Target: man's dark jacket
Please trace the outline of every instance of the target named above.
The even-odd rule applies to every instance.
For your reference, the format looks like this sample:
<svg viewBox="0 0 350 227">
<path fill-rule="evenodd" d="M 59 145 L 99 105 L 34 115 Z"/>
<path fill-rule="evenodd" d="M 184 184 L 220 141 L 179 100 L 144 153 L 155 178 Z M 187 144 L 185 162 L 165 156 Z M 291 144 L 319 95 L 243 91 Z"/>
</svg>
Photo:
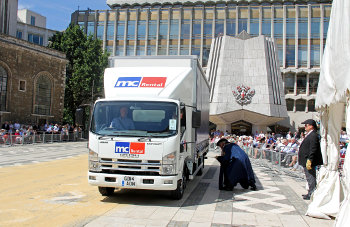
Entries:
<svg viewBox="0 0 350 227">
<path fill-rule="evenodd" d="M 228 162 L 225 167 L 226 175 L 229 181 L 233 187 L 240 183 L 243 188 L 247 188 L 250 186 L 255 185 L 255 179 L 254 174 L 249 158 L 245 152 L 237 145 L 233 143 L 227 144 L 224 148 L 225 155 L 223 157 L 224 162 Z"/>
<path fill-rule="evenodd" d="M 304 139 L 301 144 L 300 144 L 298 157 L 299 165 L 306 167 L 306 163 L 308 159 L 310 160 L 312 165 L 310 166 L 314 167 L 318 165 L 322 165 L 323 163 L 322 155 L 320 146 L 320 142 L 318 134 L 313 129 Z"/>
</svg>

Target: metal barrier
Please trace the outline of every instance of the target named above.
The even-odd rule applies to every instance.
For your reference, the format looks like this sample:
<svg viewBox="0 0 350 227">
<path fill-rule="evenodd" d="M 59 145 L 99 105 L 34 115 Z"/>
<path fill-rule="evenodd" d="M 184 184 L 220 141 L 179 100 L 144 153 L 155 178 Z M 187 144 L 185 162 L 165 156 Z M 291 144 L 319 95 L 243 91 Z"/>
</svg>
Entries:
<svg viewBox="0 0 350 227">
<path fill-rule="evenodd" d="M 47 133 L 43 132 L 45 133 L 35 133 L 31 135 L 20 135 L 8 134 L 0 136 L 0 147 L 3 146 L 11 146 L 20 145 L 31 144 L 50 143 L 60 142 L 77 141 L 82 140 L 84 137 L 83 132 L 79 132 L 63 133 L 59 134 L 55 133 Z"/>
</svg>

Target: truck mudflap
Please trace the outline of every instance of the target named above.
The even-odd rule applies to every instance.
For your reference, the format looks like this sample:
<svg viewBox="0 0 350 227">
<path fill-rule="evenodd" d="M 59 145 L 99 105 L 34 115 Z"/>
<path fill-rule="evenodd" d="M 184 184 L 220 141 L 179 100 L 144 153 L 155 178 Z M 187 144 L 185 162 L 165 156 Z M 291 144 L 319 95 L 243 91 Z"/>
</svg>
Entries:
<svg viewBox="0 0 350 227">
<path fill-rule="evenodd" d="M 97 186 L 108 187 L 120 188 L 129 189 L 138 189 L 161 190 L 175 190 L 177 187 L 177 183 L 180 177 L 176 176 L 150 176 L 128 175 L 122 175 L 108 174 L 100 173 L 88 172 L 88 180 L 89 184 Z"/>
</svg>

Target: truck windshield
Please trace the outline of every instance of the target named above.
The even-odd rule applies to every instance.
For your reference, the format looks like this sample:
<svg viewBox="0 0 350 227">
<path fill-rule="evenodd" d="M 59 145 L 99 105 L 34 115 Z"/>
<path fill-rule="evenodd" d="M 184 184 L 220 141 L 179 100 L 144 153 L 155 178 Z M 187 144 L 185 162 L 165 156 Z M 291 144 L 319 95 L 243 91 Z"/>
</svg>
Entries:
<svg viewBox="0 0 350 227">
<path fill-rule="evenodd" d="M 178 108 L 177 104 L 169 102 L 148 102 L 114 101 L 101 101 L 96 103 L 93 113 L 90 130 L 95 133 L 102 136 L 128 136 L 151 137 L 168 137 L 177 134 L 178 124 Z"/>
</svg>

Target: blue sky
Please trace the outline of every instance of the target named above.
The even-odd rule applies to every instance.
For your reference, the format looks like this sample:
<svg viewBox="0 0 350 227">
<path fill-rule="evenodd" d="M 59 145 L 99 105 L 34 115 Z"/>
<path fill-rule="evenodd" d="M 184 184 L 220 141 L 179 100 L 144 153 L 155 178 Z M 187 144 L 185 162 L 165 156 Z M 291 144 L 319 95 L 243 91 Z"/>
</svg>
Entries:
<svg viewBox="0 0 350 227">
<path fill-rule="evenodd" d="M 50 29 L 57 30 L 61 31 L 66 29 L 70 23 L 71 15 L 74 11 L 78 9 L 78 5 L 81 10 L 85 10 L 88 8 L 95 10 L 100 9 L 100 10 L 105 9 L 109 9 L 106 3 L 106 0 L 18 0 L 18 9 L 28 9 L 40 14 L 46 17 L 47 28 Z"/>
</svg>

